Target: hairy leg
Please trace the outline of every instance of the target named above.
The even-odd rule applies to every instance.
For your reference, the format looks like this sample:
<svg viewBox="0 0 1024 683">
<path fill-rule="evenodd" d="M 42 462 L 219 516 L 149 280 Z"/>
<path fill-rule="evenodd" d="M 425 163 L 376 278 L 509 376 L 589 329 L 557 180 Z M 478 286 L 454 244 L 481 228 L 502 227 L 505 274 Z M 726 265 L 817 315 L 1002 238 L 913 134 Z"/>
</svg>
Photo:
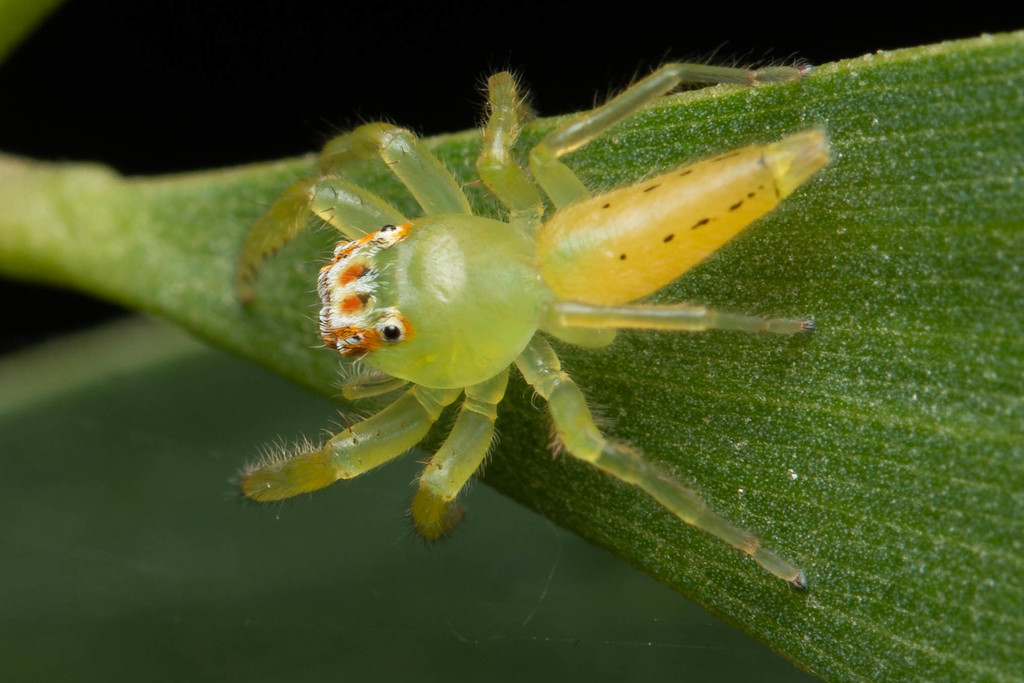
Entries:
<svg viewBox="0 0 1024 683">
<path fill-rule="evenodd" d="M 479 384 L 466 388 L 464 401 L 452 431 L 425 468 L 411 506 L 412 518 L 418 532 L 427 539 L 434 540 L 451 530 L 461 519 L 461 510 L 454 501 L 459 492 L 479 468 L 493 440 L 497 405 L 503 398 L 509 374 L 507 369 L 498 375 Z"/>
<path fill-rule="evenodd" d="M 557 357 L 546 341 L 537 335 L 515 362 L 525 378 L 548 402 L 557 433 L 566 450 L 573 456 L 591 463 L 600 469 L 627 483 L 635 485 L 650 495 L 681 520 L 713 535 L 749 555 L 769 572 L 798 588 L 806 588 L 806 578 L 801 570 L 775 553 L 763 547 L 754 535 L 732 524 L 712 511 L 697 493 L 644 459 L 641 454 L 627 445 L 608 440 L 597 428 L 582 393 L 571 379 L 562 371 Z"/>
<path fill-rule="evenodd" d="M 240 298 L 247 302 L 253 298 L 255 275 L 262 260 L 289 242 L 308 225 L 310 210 L 337 229 L 350 241 L 379 230 L 385 224 L 402 224 L 407 220 L 400 212 L 378 196 L 349 182 L 337 175 L 299 180 L 287 188 L 260 217 L 249 230 L 240 252 L 237 270 L 237 286 Z"/>
<path fill-rule="evenodd" d="M 445 407 L 458 397 L 460 390 L 438 390 L 415 386 L 377 414 L 338 433 L 319 449 L 311 449 L 269 458 L 246 469 L 239 476 L 240 487 L 248 498 L 261 502 L 269 502 L 320 489 L 340 479 L 353 478 L 398 456 L 414 446 L 424 437 Z"/>
<path fill-rule="evenodd" d="M 321 168 L 325 174 L 335 173 L 349 163 L 380 158 L 407 188 L 423 209 L 425 214 L 471 214 L 471 209 L 459 183 L 419 138 L 407 130 L 387 123 L 369 123 L 361 126 L 328 142 L 321 153 Z"/>
<path fill-rule="evenodd" d="M 491 76 L 488 80 L 488 95 L 489 117 L 484 131 L 481 151 L 476 164 L 478 172 L 484 183 L 510 211 L 510 224 L 522 220 L 529 224 L 535 224 L 543 215 L 543 206 L 539 192 L 520 165 L 512 158 L 511 150 L 519 136 L 526 114 L 526 109 L 512 75 L 506 71 Z"/>
</svg>

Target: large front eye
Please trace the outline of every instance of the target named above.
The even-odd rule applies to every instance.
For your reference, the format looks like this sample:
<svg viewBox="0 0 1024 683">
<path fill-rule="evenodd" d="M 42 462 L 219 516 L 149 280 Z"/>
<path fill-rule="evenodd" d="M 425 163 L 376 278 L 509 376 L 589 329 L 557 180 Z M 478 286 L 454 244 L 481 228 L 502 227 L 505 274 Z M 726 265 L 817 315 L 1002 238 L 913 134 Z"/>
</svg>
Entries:
<svg viewBox="0 0 1024 683">
<path fill-rule="evenodd" d="M 394 225 L 389 224 L 382 226 L 379 231 L 379 232 L 383 233 L 392 231 L 396 229 L 395 225 Z"/>
<path fill-rule="evenodd" d="M 381 339 L 386 342 L 395 343 L 405 340 L 408 336 L 408 323 L 402 315 L 393 309 L 386 316 L 382 318 L 377 322 L 376 327 Z"/>
</svg>

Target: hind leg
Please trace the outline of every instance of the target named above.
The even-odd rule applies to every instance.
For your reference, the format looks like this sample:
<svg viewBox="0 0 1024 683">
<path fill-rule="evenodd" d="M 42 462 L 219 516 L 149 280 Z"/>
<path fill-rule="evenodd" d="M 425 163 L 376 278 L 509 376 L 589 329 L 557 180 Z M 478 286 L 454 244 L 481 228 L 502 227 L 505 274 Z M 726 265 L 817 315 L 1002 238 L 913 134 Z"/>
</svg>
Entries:
<svg viewBox="0 0 1024 683">
<path fill-rule="evenodd" d="M 794 67 L 780 67 L 752 70 L 687 63 L 672 63 L 663 66 L 603 105 L 565 124 L 548 135 L 530 151 L 530 166 L 535 178 L 558 208 L 589 197 L 589 192 L 572 171 L 559 160 L 561 156 L 578 149 L 657 98 L 684 84 L 706 84 L 733 83 L 751 85 L 762 83 L 797 80 L 806 74 L 807 70 Z"/>
<path fill-rule="evenodd" d="M 635 485 L 651 496 L 681 520 L 718 538 L 750 556 L 767 571 L 797 588 L 807 588 L 804 572 L 774 552 L 763 547 L 756 536 L 732 524 L 712 511 L 698 493 L 645 459 L 642 454 L 627 445 L 609 440 L 597 429 L 583 395 L 573 381 L 562 371 L 557 357 L 546 341 L 537 335 L 517 359 L 516 364 L 529 384 L 547 400 L 558 436 L 568 453 L 595 466 L 626 483 Z"/>
</svg>

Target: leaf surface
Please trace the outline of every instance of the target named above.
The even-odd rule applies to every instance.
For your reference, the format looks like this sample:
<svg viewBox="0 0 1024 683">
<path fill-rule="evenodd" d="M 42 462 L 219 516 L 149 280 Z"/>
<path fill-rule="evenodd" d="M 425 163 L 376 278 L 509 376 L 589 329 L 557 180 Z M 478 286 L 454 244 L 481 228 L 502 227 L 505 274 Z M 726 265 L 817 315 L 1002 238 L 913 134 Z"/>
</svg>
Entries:
<svg viewBox="0 0 1024 683">
<path fill-rule="evenodd" d="M 803 82 L 751 89 L 717 87 L 667 98 L 567 159 L 590 185 L 609 187 L 740 145 L 822 125 L 830 134 L 834 160 L 826 170 L 757 226 L 655 297 L 659 301 L 693 300 L 737 312 L 814 317 L 820 331 L 808 340 L 720 333 L 700 335 L 624 333 L 610 349 L 597 352 L 559 346 L 563 362 L 605 416 L 607 433 L 636 445 L 665 468 L 693 481 L 719 513 L 753 531 L 808 572 L 810 590 L 796 593 L 726 546 L 681 524 L 641 493 L 576 462 L 547 456 L 545 418 L 520 380 L 500 409 L 501 442 L 483 477 L 489 484 L 663 581 L 823 678 L 977 678 L 1008 680 L 1024 676 L 1024 434 L 1024 332 L 1020 305 L 1024 233 L 1024 34 L 1011 34 L 872 55 L 819 68 Z M 0 168 L 0 273 L 70 286 L 165 317 L 207 339 L 327 395 L 337 394 L 338 358 L 316 347 L 314 275 L 336 237 L 328 230 L 309 231 L 261 270 L 256 303 L 245 310 L 233 296 L 232 268 L 244 232 L 275 194 L 313 167 L 312 158 L 173 177 L 123 179 L 99 166 L 44 164 L 4 156 Z M 437 153 L 466 182 L 472 181 L 479 136 L 469 132 L 430 140 Z M 387 174 L 370 169 L 356 179 L 411 211 L 409 201 Z M 558 121 L 533 122 L 521 142 L 524 151 Z M 483 213 L 496 208 L 476 187 L 472 199 Z"/>
</svg>

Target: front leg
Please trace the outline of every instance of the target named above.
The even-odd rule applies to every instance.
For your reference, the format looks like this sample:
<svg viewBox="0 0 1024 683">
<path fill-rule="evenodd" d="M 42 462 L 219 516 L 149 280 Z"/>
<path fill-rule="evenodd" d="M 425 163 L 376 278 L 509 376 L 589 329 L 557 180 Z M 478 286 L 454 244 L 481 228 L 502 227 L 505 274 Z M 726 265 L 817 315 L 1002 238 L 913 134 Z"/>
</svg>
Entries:
<svg viewBox="0 0 1024 683">
<path fill-rule="evenodd" d="M 256 221 L 247 234 L 239 255 L 236 284 L 240 299 L 248 303 L 254 296 L 254 284 L 256 273 L 263 259 L 275 252 L 297 236 L 308 224 L 311 211 L 338 230 L 350 241 L 377 231 L 385 224 L 399 225 L 407 221 L 403 214 L 375 194 L 349 182 L 337 174 L 300 180 L 288 187 Z"/>
<path fill-rule="evenodd" d="M 405 186 L 421 206 L 425 214 L 472 214 L 469 203 L 459 184 L 445 167 L 420 139 L 408 130 L 386 123 L 369 123 L 361 126 L 328 142 L 321 153 L 320 162 L 322 172 L 326 174 L 339 172 L 346 164 L 377 158 L 383 161 Z"/>
<path fill-rule="evenodd" d="M 407 219 L 396 209 L 375 194 L 344 179 L 341 173 L 346 165 L 380 158 L 406 187 L 427 214 L 470 214 L 471 209 L 460 185 L 420 139 L 407 130 L 387 123 L 369 123 L 329 141 L 320 154 L 320 177 L 300 180 L 288 187 L 256 222 L 247 235 L 239 257 L 236 281 L 240 299 L 246 303 L 253 299 L 255 274 L 262 260 L 295 237 L 308 223 L 308 213 L 312 211 L 352 240 L 376 231 L 385 225 L 405 223 Z"/>
<path fill-rule="evenodd" d="M 239 484 L 245 496 L 259 502 L 275 501 L 323 488 L 340 479 L 353 478 L 404 453 L 422 440 L 445 407 L 458 397 L 460 389 L 431 389 L 414 386 L 390 405 L 371 417 L 353 425 L 333 437 L 321 448 L 270 457 L 242 471 L 239 476 Z"/>
<path fill-rule="evenodd" d="M 803 571 L 773 552 L 763 547 L 754 535 L 732 524 L 712 511 L 696 492 L 662 471 L 629 446 L 606 439 L 596 426 L 583 395 L 575 384 L 561 369 L 559 360 L 548 343 L 536 335 L 515 363 L 524 377 L 548 403 L 558 436 L 568 453 L 593 465 L 626 483 L 634 484 L 654 498 L 681 520 L 713 535 L 749 555 L 766 570 L 797 588 L 806 588 L 806 579 Z"/>
</svg>

